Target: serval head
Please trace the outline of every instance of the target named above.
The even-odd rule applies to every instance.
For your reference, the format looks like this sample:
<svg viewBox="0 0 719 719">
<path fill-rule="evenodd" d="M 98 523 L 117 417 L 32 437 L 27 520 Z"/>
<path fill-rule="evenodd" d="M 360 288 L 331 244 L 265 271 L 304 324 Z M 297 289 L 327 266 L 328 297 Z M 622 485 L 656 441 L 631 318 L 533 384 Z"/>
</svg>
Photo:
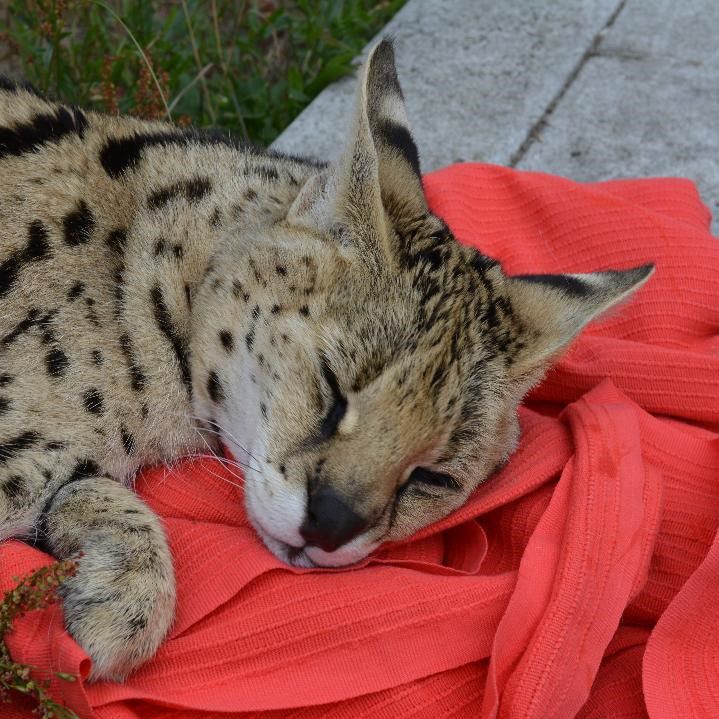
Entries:
<svg viewBox="0 0 719 719">
<path fill-rule="evenodd" d="M 526 392 L 541 379 L 550 364 L 589 321 L 626 298 L 650 277 L 653 266 L 580 274 L 506 276 L 499 263 L 456 241 L 447 225 L 429 210 L 424 195 L 417 150 L 410 133 L 391 42 L 384 40 L 372 50 L 362 70 L 347 148 L 337 163 L 310 171 L 283 218 L 259 223 L 233 242 L 223 263 L 239 272 L 249 300 L 243 310 L 206 304 L 198 324 L 215 338 L 219 326 L 232 326 L 234 335 L 245 339 L 230 352 L 202 363 L 216 372 L 207 386 L 222 394 L 222 403 L 201 397 L 198 410 L 221 426 L 226 446 L 247 465 L 245 491 L 248 515 L 269 548 L 281 559 L 299 566 L 340 566 L 357 562 L 385 541 L 405 538 L 456 509 L 512 453 L 518 438 L 517 406 Z"/>
</svg>

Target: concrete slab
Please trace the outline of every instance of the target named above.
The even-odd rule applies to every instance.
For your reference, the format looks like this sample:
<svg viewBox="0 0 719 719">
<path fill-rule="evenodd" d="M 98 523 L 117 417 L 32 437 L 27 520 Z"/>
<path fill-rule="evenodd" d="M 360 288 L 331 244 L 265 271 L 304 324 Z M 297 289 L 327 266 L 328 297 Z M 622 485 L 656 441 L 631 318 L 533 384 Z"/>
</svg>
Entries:
<svg viewBox="0 0 719 719">
<path fill-rule="evenodd" d="M 719 43 L 716 38 L 719 25 L 719 4 L 713 0 L 651 0 L 628 0 L 613 25 L 605 34 L 595 53 L 588 59 L 539 134 L 517 166 L 560 174 L 584 181 L 591 181 L 619 177 L 664 175 L 689 177 L 697 182 L 704 199 L 713 213 L 719 216 Z M 719 222 L 715 218 L 713 232 L 719 236 Z"/>
<path fill-rule="evenodd" d="M 410 0 L 382 32 L 395 35 L 399 73 L 425 172 L 453 162 L 479 160 L 507 165 L 526 137 L 581 60 L 584 53 L 620 5 L 620 0 L 455 0 Z M 347 78 L 327 88 L 274 143 L 276 148 L 313 155 L 327 160 L 335 156 L 343 143 L 354 91 L 354 79 Z"/>
</svg>

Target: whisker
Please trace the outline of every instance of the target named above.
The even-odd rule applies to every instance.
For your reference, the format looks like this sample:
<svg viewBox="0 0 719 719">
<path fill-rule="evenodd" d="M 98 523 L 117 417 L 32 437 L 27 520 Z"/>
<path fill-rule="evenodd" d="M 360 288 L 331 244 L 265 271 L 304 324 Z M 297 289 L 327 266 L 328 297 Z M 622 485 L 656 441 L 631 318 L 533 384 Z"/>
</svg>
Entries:
<svg viewBox="0 0 719 719">
<path fill-rule="evenodd" d="M 217 460 L 224 464 L 225 463 L 231 464 L 233 462 L 239 469 L 243 469 L 242 465 L 234 460 L 229 460 L 216 454 L 205 438 L 200 430 L 196 430 L 202 440 L 205 444 L 212 457 Z M 250 469 L 256 472 L 261 471 L 255 467 L 254 467 L 249 464 L 245 465 Z"/>
<path fill-rule="evenodd" d="M 217 460 L 218 458 L 214 456 L 207 454 L 196 454 L 191 456 L 192 459 L 210 459 Z M 223 462 L 223 465 L 230 475 L 240 480 L 244 480 L 244 475 L 232 471 L 227 467 L 226 467 Z M 242 469 L 241 467 L 238 469 Z"/>
<path fill-rule="evenodd" d="M 206 431 L 217 434 L 219 436 L 223 435 L 227 437 L 235 443 L 235 445 L 256 462 L 261 464 L 261 460 L 255 456 L 245 447 L 237 439 L 230 431 L 217 420 L 213 420 L 214 425 L 220 430 L 219 432 L 210 426 Z M 197 421 L 205 421 L 200 418 L 194 415 L 191 417 Z"/>
</svg>

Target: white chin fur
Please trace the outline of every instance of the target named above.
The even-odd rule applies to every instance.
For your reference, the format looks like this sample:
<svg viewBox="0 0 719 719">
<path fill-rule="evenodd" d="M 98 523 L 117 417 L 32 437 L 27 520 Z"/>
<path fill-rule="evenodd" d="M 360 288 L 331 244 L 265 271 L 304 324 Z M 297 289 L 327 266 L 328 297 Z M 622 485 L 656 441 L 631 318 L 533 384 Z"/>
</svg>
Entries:
<svg viewBox="0 0 719 719">
<path fill-rule="evenodd" d="M 354 540 L 332 552 L 326 552 L 319 547 L 311 546 L 307 546 L 304 551 L 305 555 L 316 565 L 322 567 L 340 567 L 354 564 L 362 560 L 379 546 L 380 542 L 368 542 L 364 536 L 359 536 Z"/>
<path fill-rule="evenodd" d="M 277 472 L 267 465 L 261 473 L 250 468 L 245 470 L 245 498 L 248 515 L 256 529 L 280 542 L 296 547 L 302 546 L 305 542 L 298 531 L 304 519 L 306 501 L 304 493 L 287 486 L 286 480 Z"/>
<path fill-rule="evenodd" d="M 359 562 L 379 546 L 379 542 L 368 541 L 367 537 L 362 535 L 333 552 L 326 552 L 318 547 L 305 545 L 305 541 L 298 530 L 304 521 L 306 509 L 306 493 L 303 489 L 291 487 L 283 476 L 269 465 L 263 466 L 261 471 L 251 466 L 257 461 L 249 463 L 245 471 L 245 501 L 248 517 L 267 548 L 279 559 L 289 565 L 299 567 L 341 567 Z M 228 437 L 227 443 L 236 457 L 245 453 Z M 263 452 L 253 450 L 251 457 L 264 456 Z"/>
</svg>

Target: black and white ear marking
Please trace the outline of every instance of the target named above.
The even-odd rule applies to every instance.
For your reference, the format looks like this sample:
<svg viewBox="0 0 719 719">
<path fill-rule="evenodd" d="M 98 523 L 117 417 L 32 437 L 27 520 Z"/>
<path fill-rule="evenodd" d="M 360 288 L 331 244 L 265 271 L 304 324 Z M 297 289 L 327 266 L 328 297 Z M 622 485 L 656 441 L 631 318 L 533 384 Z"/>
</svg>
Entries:
<svg viewBox="0 0 719 719">
<path fill-rule="evenodd" d="M 421 178 L 418 152 L 410 131 L 402 91 L 397 77 L 392 42 L 386 38 L 371 50 L 359 78 L 353 121 L 345 152 L 337 163 L 308 180 L 300 191 L 288 215 L 288 222 L 326 231 L 337 224 L 346 226 L 356 245 L 362 248 L 364 256 L 388 259 L 390 251 L 385 215 L 386 211 L 394 223 L 399 224 L 406 218 L 415 218 L 427 212 Z"/>
<path fill-rule="evenodd" d="M 367 112 L 373 137 L 380 161 L 380 171 L 383 160 L 391 162 L 393 153 L 398 155 L 421 183 L 421 176 L 418 150 L 411 134 L 403 95 L 396 71 L 394 48 L 391 40 L 387 37 L 375 47 L 367 61 L 366 76 L 366 90 Z"/>
<path fill-rule="evenodd" d="M 542 274 L 520 275 L 507 278 L 507 286 L 513 309 L 527 330 L 527 341 L 513 364 L 512 371 L 518 376 L 544 370 L 549 360 L 566 347 L 585 325 L 620 304 L 643 285 L 654 272 L 654 264 L 648 264 L 627 270 L 610 270 L 585 274 L 566 274 L 548 275 Z"/>
</svg>

